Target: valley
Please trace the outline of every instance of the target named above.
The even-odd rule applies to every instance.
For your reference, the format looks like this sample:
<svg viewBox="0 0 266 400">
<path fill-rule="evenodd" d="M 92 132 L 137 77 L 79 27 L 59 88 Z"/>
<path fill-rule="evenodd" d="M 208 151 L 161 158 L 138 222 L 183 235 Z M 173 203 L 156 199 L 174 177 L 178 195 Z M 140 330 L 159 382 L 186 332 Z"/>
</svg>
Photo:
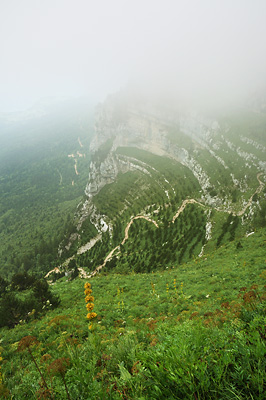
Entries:
<svg viewBox="0 0 266 400">
<path fill-rule="evenodd" d="M 237 115 L 211 117 L 193 113 L 183 114 L 179 111 L 124 99 L 121 93 L 110 97 L 97 108 L 92 132 L 92 120 L 73 116 L 73 123 L 66 136 L 66 125 L 47 124 L 52 137 L 43 143 L 32 134 L 26 144 L 34 147 L 25 149 L 25 159 L 11 163 L 11 152 L 2 152 L 1 222 L 0 333 L 0 396 L 9 399 L 74 398 L 87 399 L 99 399 L 206 399 L 247 400 L 251 398 L 264 400 L 266 376 L 265 287 L 266 272 L 265 255 L 266 225 L 266 119 L 264 114 L 248 112 Z M 32 158 L 26 158 L 49 144 L 53 148 Z M 18 145 L 15 139 L 11 148 Z"/>
</svg>

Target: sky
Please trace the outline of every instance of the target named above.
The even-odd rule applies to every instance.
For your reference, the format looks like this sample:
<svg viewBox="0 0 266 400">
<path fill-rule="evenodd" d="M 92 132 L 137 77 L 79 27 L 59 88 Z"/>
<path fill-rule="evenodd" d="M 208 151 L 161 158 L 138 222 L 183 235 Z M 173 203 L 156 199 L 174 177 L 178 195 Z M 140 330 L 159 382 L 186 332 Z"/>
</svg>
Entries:
<svg viewBox="0 0 266 400">
<path fill-rule="evenodd" d="M 94 101 L 102 101 L 110 93 L 115 92 L 129 85 L 141 89 L 145 88 L 157 94 L 164 91 L 179 93 L 181 97 L 188 100 L 229 102 L 243 98 L 247 93 L 266 87 L 266 0 L 78 0 L 0 0 L 0 111 L 6 112 L 26 109 L 42 98 L 53 97 L 74 97 L 87 96 Z"/>
</svg>

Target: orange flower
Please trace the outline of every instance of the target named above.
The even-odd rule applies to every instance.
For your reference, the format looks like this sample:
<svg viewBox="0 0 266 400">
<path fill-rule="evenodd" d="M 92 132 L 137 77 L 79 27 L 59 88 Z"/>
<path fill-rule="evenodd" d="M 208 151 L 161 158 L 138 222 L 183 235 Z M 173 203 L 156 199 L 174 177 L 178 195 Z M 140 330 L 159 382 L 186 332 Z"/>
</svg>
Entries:
<svg viewBox="0 0 266 400">
<path fill-rule="evenodd" d="M 85 302 L 94 302 L 94 297 L 90 295 L 89 295 L 85 297 Z"/>
<path fill-rule="evenodd" d="M 88 303 L 87 302 L 86 307 L 88 311 L 92 311 L 94 307 L 94 304 L 92 303 Z"/>
<path fill-rule="evenodd" d="M 86 296 L 91 294 L 92 292 L 92 290 L 87 288 L 87 290 L 86 288 L 84 292 Z"/>
<path fill-rule="evenodd" d="M 86 289 L 90 289 L 91 288 L 91 284 L 87 282 L 84 284 L 84 288 Z"/>
<path fill-rule="evenodd" d="M 90 313 L 87 314 L 87 319 L 89 319 L 89 320 L 94 318 L 98 315 L 94 312 Z"/>
</svg>

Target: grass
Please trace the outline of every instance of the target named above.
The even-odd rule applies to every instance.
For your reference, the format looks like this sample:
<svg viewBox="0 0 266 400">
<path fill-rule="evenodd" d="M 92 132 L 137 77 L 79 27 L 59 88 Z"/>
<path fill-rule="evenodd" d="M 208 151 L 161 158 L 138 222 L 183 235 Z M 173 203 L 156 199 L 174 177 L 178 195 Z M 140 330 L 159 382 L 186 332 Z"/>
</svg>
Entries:
<svg viewBox="0 0 266 400">
<path fill-rule="evenodd" d="M 265 224 L 264 192 L 257 195 L 261 205 L 254 203 L 242 219 L 206 205 L 188 204 L 173 225 L 172 219 L 185 198 L 199 198 L 201 194 L 199 184 L 190 170 L 172 159 L 157 156 L 136 148 L 118 148 L 116 157 L 131 157 L 131 161 L 147 170 L 149 174 L 136 171 L 119 174 L 116 181 L 106 186 L 92 199 L 98 210 L 113 226 L 112 234 L 105 232 L 92 249 L 76 258 L 77 265 L 91 271 L 102 263 L 108 252 L 120 244 L 116 256 L 102 269 L 101 274 L 89 280 L 93 292 L 84 294 L 84 281 L 80 279 L 72 281 L 62 278 L 51 285 L 52 291 L 62 299 L 59 307 L 44 314 L 38 319 L 34 319 L 34 309 L 29 315 L 29 323 L 21 320 L 14 329 L 1 329 L 0 357 L 0 397 L 14 399 L 158 399 L 264 399 L 266 386 L 266 304 L 266 269 L 265 250 L 266 228 L 258 229 L 250 236 L 244 236 L 247 231 Z M 255 165 L 249 168 L 241 156 L 236 156 L 221 136 L 213 137 L 212 144 L 228 166 L 225 174 L 222 165 L 203 148 L 173 128 L 167 135 L 173 142 L 190 150 L 190 154 L 210 176 L 212 185 L 208 190 L 212 198 L 218 193 L 222 204 L 226 198 L 231 200 L 235 209 L 241 210 L 243 198 L 249 198 L 258 186 L 256 176 L 259 170 Z M 254 117 L 246 116 L 245 129 L 252 129 L 252 135 L 232 122 L 234 134 L 224 132 L 224 136 L 238 146 L 237 135 L 240 131 L 262 144 L 264 132 Z M 70 180 L 67 185 L 73 196 L 60 198 L 59 175 L 54 163 L 52 170 L 63 214 L 69 212 L 78 198 Z M 45 236 L 49 236 L 49 221 L 57 210 L 51 207 L 50 214 L 39 213 L 38 225 Z M 79 244 L 86 243 L 96 232 L 88 219 L 82 227 L 83 232 Z M 157 223 L 141 219 L 135 220 L 130 228 L 128 240 L 122 245 L 124 230 L 132 216 L 147 215 Z M 93 157 L 97 165 L 107 156 L 112 144 L 112 138 Z M 245 193 L 232 183 L 231 172 L 237 178 L 247 181 L 248 187 Z M 245 142 L 241 148 L 263 160 L 262 151 Z M 29 191 L 38 183 L 38 176 L 45 178 L 40 165 L 40 173 L 31 177 Z M 88 160 L 84 159 L 83 171 L 79 187 L 87 180 L 86 167 Z M 206 244 L 206 228 L 208 222 L 212 223 L 211 238 Z M 11 209 L 7 211 L 3 223 L 15 218 Z M 258 224 L 255 210 L 260 207 L 261 217 Z M 204 244 L 203 257 L 197 256 Z M 14 192 L 13 200 L 18 201 L 20 197 Z M 68 164 L 74 177 L 73 165 Z M 69 235 L 72 228 L 68 218 Z M 253 210 L 255 217 L 247 216 Z M 35 258 L 41 264 L 39 259 L 43 251 Z"/>
<path fill-rule="evenodd" d="M 61 297 L 61 305 L 40 318 L 27 324 L 22 322 L 11 330 L 1 329 L 1 368 L 3 387 L 8 398 L 30 399 L 43 398 L 67 398 L 66 385 L 71 399 L 160 399 L 168 397 L 172 399 L 263 399 L 266 379 L 265 369 L 266 341 L 265 322 L 265 286 L 266 272 L 265 247 L 266 229 L 261 229 L 254 234 L 241 240 L 241 248 L 233 241 L 204 257 L 154 273 L 121 275 L 103 273 L 90 280 L 93 290 L 95 318 L 89 330 L 90 322 L 86 320 L 86 307 L 84 289 L 84 281 L 79 279 L 67 283 L 65 277 L 54 284 L 51 289 Z M 44 389 L 40 375 L 28 352 L 18 352 L 17 348 L 22 338 L 30 335 L 37 339 L 30 350 L 50 390 L 49 395 Z M 60 361 L 65 366 L 64 375 L 50 373 Z"/>
</svg>

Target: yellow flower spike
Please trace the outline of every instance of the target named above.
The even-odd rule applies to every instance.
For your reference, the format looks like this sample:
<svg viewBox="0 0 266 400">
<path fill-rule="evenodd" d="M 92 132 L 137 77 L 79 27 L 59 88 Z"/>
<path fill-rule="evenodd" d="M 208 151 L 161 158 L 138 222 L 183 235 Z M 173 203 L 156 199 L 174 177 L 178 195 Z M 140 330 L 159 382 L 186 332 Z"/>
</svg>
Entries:
<svg viewBox="0 0 266 400">
<path fill-rule="evenodd" d="M 94 312 L 90 312 L 94 309 L 94 296 L 91 295 L 92 291 L 91 286 L 91 284 L 87 282 L 87 283 L 84 284 L 84 292 L 86 296 L 85 295 L 86 308 L 88 312 L 86 317 L 87 317 L 88 320 L 93 320 L 98 315 Z M 89 325 L 89 329 L 92 333 L 94 329 L 92 321 Z"/>
<path fill-rule="evenodd" d="M 94 302 L 94 296 L 88 295 L 85 297 L 85 302 Z"/>
<path fill-rule="evenodd" d="M 92 319 L 96 317 L 98 315 L 94 312 L 90 313 L 87 314 L 87 319 L 91 320 Z"/>
<path fill-rule="evenodd" d="M 86 307 L 88 311 L 92 311 L 94 307 L 94 304 L 92 303 L 88 303 L 87 302 Z"/>
<path fill-rule="evenodd" d="M 87 282 L 84 284 L 84 288 L 86 289 L 90 289 L 91 288 L 91 284 Z"/>
</svg>

